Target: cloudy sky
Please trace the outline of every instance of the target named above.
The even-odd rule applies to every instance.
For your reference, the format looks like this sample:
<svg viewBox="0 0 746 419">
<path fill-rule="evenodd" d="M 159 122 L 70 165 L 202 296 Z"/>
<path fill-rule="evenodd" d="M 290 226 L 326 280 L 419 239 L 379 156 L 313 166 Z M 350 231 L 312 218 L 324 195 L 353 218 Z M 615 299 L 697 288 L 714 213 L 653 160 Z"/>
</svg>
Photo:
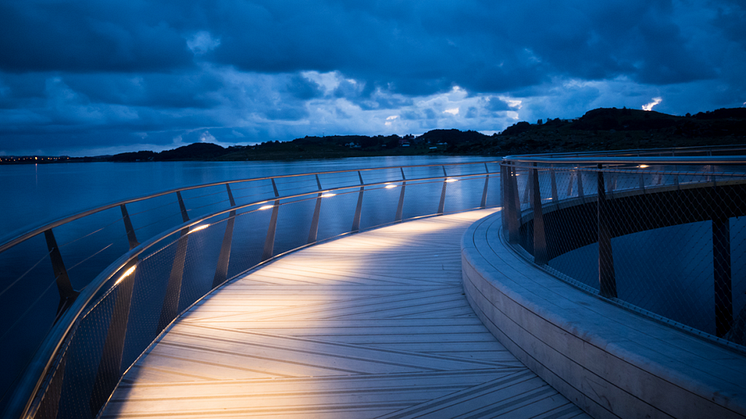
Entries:
<svg viewBox="0 0 746 419">
<path fill-rule="evenodd" d="M 746 105 L 746 3 L 742 0 L 576 0 L 565 1 L 441 0 L 22 0 L 0 0 L 0 154 L 102 154 L 143 149 L 162 150 L 200 141 L 229 145 L 291 139 L 308 135 L 359 134 L 419 134 L 435 128 L 473 129 L 486 133 L 498 132 L 518 121 L 576 117 L 595 107 L 651 108 L 674 115 Z"/>
</svg>

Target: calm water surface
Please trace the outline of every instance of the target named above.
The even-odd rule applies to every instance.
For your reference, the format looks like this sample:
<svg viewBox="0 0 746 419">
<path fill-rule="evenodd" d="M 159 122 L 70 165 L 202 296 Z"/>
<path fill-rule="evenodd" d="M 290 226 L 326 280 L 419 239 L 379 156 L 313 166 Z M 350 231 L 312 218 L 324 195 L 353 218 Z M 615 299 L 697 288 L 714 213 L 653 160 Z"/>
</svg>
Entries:
<svg viewBox="0 0 746 419">
<path fill-rule="evenodd" d="M 489 160 L 482 157 L 398 156 L 285 162 L 277 161 L 236 162 L 151 162 L 129 163 L 82 163 L 0 166 L 0 194 L 4 197 L 0 202 L 0 243 L 8 239 L 31 228 L 87 209 L 122 200 L 180 187 L 229 180 L 311 172 L 404 165 L 435 164 Z"/>
</svg>

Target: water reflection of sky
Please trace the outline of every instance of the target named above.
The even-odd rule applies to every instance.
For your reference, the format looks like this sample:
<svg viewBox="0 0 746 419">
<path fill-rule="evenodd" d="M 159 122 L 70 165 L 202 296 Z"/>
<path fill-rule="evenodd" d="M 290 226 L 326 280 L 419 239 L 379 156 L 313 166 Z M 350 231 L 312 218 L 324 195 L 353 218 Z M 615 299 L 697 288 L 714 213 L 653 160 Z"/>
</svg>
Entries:
<svg viewBox="0 0 746 419">
<path fill-rule="evenodd" d="M 45 221 L 49 221 L 94 207 L 125 199 L 185 186 L 229 180 L 277 175 L 402 165 L 433 164 L 488 160 L 483 157 L 396 156 L 388 157 L 356 158 L 281 162 L 275 161 L 235 162 L 153 162 L 131 163 L 84 163 L 0 166 L 0 194 L 3 198 L 0 208 L 0 238 Z"/>
</svg>

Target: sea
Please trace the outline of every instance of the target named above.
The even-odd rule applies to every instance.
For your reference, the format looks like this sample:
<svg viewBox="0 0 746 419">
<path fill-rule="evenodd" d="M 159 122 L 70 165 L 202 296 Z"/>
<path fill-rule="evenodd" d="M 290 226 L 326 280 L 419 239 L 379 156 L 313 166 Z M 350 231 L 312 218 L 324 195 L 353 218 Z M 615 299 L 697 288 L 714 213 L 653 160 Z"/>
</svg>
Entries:
<svg viewBox="0 0 746 419">
<path fill-rule="evenodd" d="M 406 165 L 441 164 L 495 160 L 483 157 L 465 156 L 390 156 L 316 160 L 216 162 L 194 161 L 115 163 L 108 162 L 10 165 L 0 166 L 0 228 L 0 244 L 19 234 L 54 220 L 107 204 L 181 187 L 230 180 L 244 179 L 291 174 Z"/>
</svg>

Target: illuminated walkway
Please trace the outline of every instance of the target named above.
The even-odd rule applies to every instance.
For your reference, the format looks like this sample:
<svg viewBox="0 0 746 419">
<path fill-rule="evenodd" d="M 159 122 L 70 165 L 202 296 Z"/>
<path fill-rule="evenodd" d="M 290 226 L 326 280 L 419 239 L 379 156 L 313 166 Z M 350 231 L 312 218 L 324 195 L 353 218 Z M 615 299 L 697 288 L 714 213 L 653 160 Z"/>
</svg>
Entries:
<svg viewBox="0 0 746 419">
<path fill-rule="evenodd" d="M 219 290 L 193 309 L 127 374 L 108 406 L 103 417 L 251 417 L 346 418 L 475 417 L 566 418 L 587 416 L 516 360 L 479 321 L 464 298 L 461 280 L 460 236 L 470 224 L 493 211 L 485 210 L 413 221 L 355 235 L 293 253 Z"/>
</svg>

